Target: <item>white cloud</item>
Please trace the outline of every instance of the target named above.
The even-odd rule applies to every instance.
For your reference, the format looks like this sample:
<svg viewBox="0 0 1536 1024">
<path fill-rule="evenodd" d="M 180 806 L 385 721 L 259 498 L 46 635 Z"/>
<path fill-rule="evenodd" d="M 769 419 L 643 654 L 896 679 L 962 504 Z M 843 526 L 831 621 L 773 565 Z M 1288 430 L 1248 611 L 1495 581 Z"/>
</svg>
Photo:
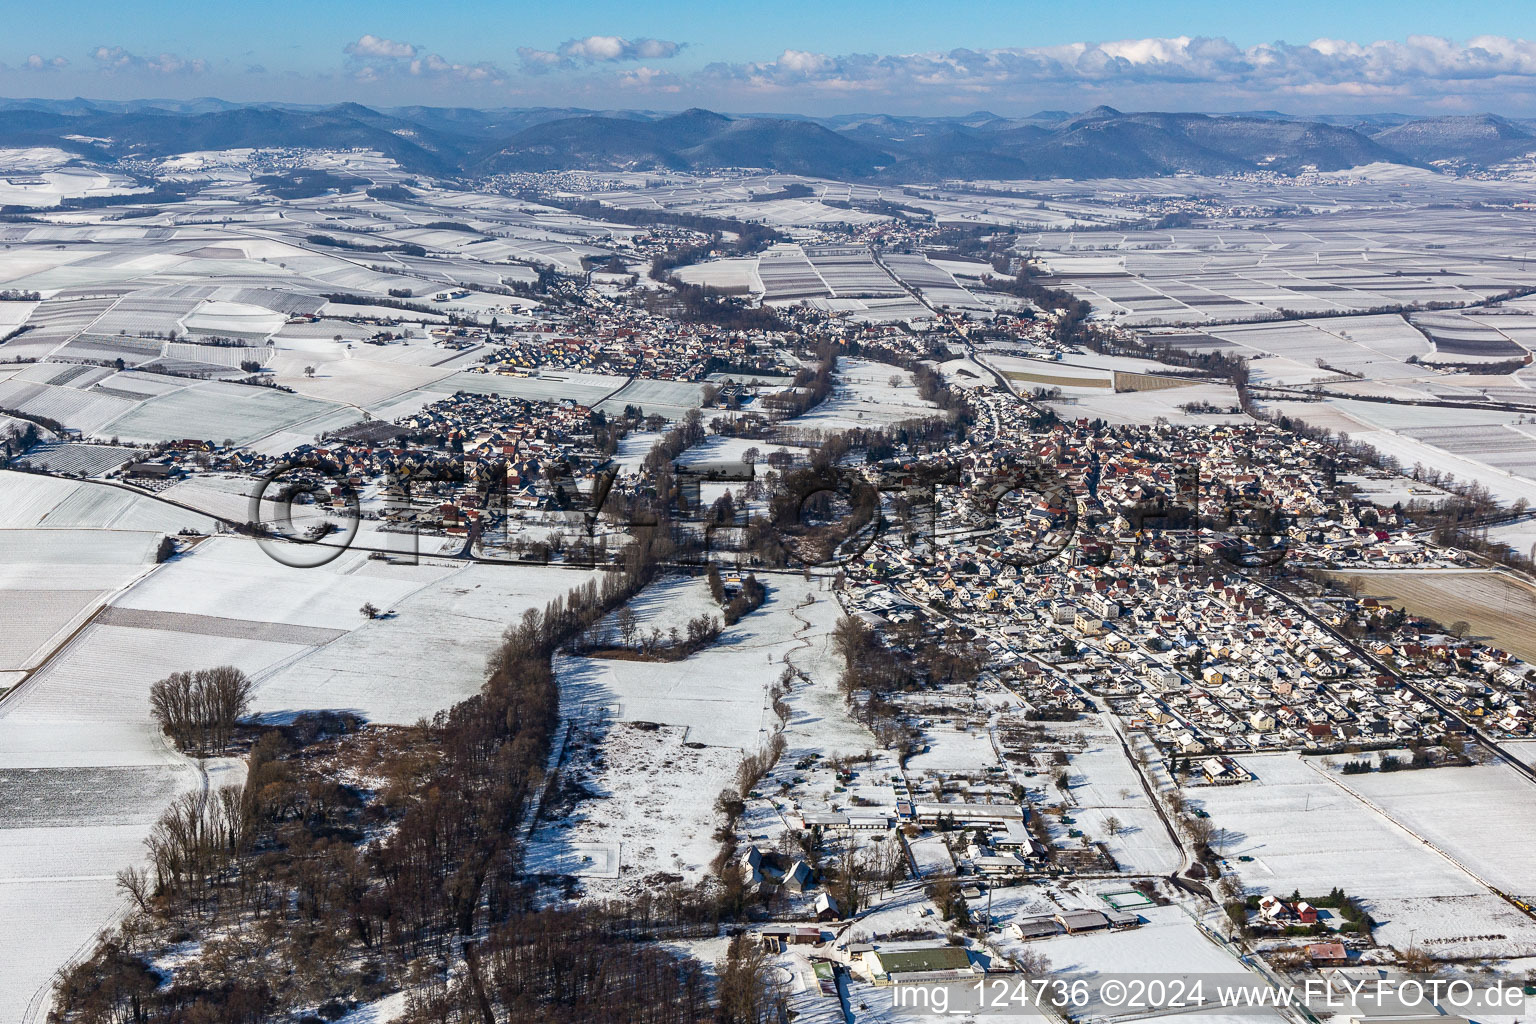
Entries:
<svg viewBox="0 0 1536 1024">
<path fill-rule="evenodd" d="M 502 85 L 507 77 L 506 72 L 491 62 L 465 63 L 452 61 L 439 54 L 426 52 L 419 45 L 366 34 L 345 47 L 343 52 L 348 56 L 353 77 L 363 82 L 376 82 L 393 77 L 448 80 Z"/>
<path fill-rule="evenodd" d="M 631 40 L 616 36 L 593 35 L 580 39 L 569 40 L 561 45 L 558 51 L 564 57 L 591 62 L 600 62 L 667 59 L 674 57 L 682 49 L 682 44 L 670 41 L 647 38 Z"/>
<path fill-rule="evenodd" d="M 38 54 L 31 54 L 25 60 L 21 66 L 24 70 L 33 71 L 57 71 L 69 66 L 70 62 L 67 58 L 60 56 L 46 58 Z"/>
<path fill-rule="evenodd" d="M 200 58 L 183 58 L 174 54 L 164 53 L 154 56 L 142 56 L 134 54 L 119 46 L 99 46 L 89 54 L 100 72 L 111 74 L 123 72 L 145 73 L 163 75 L 199 75 L 209 71 L 209 64 Z"/>
<path fill-rule="evenodd" d="M 523 67 L 524 71 L 535 74 L 569 65 L 569 61 L 562 57 L 559 53 L 527 47 L 520 47 L 517 51 Z"/>
<path fill-rule="evenodd" d="M 1126 101 L 1149 100 L 1145 87 L 1162 90 L 1154 95 L 1204 94 L 1207 101 L 1292 96 L 1296 97 L 1390 95 L 1436 99 L 1469 91 L 1496 93 L 1496 86 L 1536 93 L 1536 42 L 1485 35 L 1460 43 L 1439 37 L 1411 36 L 1404 41 L 1361 43 L 1323 38 L 1301 46 L 1280 42 L 1242 48 L 1223 38 L 1181 36 L 1027 48 L 966 49 L 893 55 L 859 54 L 833 55 L 790 49 L 771 61 L 708 65 L 702 78 L 748 91 L 860 91 L 906 97 L 916 91 L 1021 97 L 1041 93 L 1094 95 L 1096 103 L 1110 89 Z"/>
<path fill-rule="evenodd" d="M 553 70 L 570 70 L 599 63 L 608 63 L 672 59 L 683 49 L 684 44 L 676 42 L 651 38 L 628 39 L 612 35 L 593 35 L 587 37 L 567 40 L 554 50 L 546 50 L 524 47 L 518 51 L 524 70 L 529 73 L 537 74 Z"/>
<path fill-rule="evenodd" d="M 377 58 L 390 59 L 409 59 L 417 56 L 419 50 L 413 44 L 388 39 L 370 34 L 365 34 L 345 47 L 344 52 L 351 56 L 361 59 Z"/>
<path fill-rule="evenodd" d="M 664 92 L 679 92 L 682 88 L 682 83 L 678 76 L 668 71 L 656 69 L 643 65 L 637 68 L 625 70 L 618 75 L 617 82 L 623 88 L 633 90 L 646 90 Z"/>
</svg>

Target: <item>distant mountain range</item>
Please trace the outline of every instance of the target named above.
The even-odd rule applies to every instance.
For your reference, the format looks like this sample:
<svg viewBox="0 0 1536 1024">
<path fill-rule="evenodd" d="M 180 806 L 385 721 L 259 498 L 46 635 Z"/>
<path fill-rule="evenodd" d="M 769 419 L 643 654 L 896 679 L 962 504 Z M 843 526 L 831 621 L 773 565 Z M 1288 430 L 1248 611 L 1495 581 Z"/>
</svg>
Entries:
<svg viewBox="0 0 1536 1024">
<path fill-rule="evenodd" d="M 1339 170 L 1375 162 L 1420 166 L 1483 167 L 1536 152 L 1536 122 L 1490 115 L 1420 118 L 1394 114 L 1297 117 L 1269 111 L 1236 114 L 1126 113 L 1104 106 L 1080 114 L 1048 110 L 1018 119 L 983 112 L 951 117 L 748 115 L 731 116 L 695 109 L 676 114 L 647 111 L 599 111 L 571 108 L 370 108 L 355 104 L 320 106 L 231 103 L 215 99 L 115 102 L 78 100 L 0 100 L 0 146 L 56 146 L 96 161 L 244 147 L 372 148 L 385 153 L 414 173 L 461 176 L 547 170 L 696 170 L 731 165 L 850 180 L 917 181 L 951 178 L 1008 179 L 1138 177 L 1184 173 L 1221 174 L 1266 169 L 1292 173 L 1306 169 Z"/>
</svg>

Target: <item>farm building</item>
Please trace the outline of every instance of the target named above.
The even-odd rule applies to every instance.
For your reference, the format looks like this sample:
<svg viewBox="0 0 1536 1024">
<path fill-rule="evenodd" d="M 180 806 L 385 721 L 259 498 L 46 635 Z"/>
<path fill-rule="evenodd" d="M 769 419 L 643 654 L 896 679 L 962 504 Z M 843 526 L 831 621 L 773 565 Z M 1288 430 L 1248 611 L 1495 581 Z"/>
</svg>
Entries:
<svg viewBox="0 0 1536 1024">
<path fill-rule="evenodd" d="M 898 950 L 871 950 L 863 954 L 864 967 L 876 981 L 888 981 L 895 984 L 950 979 L 978 973 L 979 969 L 972 963 L 966 949 L 946 945 Z"/>
<path fill-rule="evenodd" d="M 1105 914 L 1095 910 L 1082 910 L 1078 911 L 1064 911 L 1055 915 L 1055 919 L 1069 935 L 1085 932 L 1104 930 L 1111 927 L 1111 919 Z"/>
</svg>

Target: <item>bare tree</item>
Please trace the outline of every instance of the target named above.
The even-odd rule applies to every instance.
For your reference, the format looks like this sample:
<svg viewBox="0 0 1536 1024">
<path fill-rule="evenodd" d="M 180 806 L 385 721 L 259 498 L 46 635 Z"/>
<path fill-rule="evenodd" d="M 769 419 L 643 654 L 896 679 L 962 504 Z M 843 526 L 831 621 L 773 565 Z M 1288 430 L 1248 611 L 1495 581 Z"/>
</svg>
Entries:
<svg viewBox="0 0 1536 1024">
<path fill-rule="evenodd" d="M 618 611 L 616 618 L 621 640 L 624 646 L 634 646 L 638 629 L 638 617 L 631 607 L 625 606 Z"/>
<path fill-rule="evenodd" d="M 719 1004 L 716 1020 L 730 1024 L 768 1024 L 784 1018 L 786 995 L 777 966 L 771 962 L 765 950 L 743 933 L 732 938 L 726 957 L 716 963 L 718 982 L 716 992 Z"/>
<path fill-rule="evenodd" d="M 118 871 L 116 878 L 116 885 L 118 889 L 131 898 L 139 910 L 146 914 L 150 912 L 152 891 L 148 872 L 140 868 L 130 867 Z"/>
<path fill-rule="evenodd" d="M 151 714 L 164 732 L 182 749 L 200 752 L 223 747 L 230 741 L 236 722 L 248 712 L 253 685 L 245 672 L 231 665 L 191 672 L 177 672 L 153 684 L 150 693 Z"/>
</svg>

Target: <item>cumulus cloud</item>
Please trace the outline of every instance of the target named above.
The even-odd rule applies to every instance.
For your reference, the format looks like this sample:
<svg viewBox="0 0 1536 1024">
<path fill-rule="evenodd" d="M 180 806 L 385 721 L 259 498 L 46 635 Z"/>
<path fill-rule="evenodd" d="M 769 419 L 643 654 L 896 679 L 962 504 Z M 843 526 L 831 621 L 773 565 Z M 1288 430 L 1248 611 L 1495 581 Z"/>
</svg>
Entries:
<svg viewBox="0 0 1536 1024">
<path fill-rule="evenodd" d="M 560 52 L 563 56 L 590 61 L 620 61 L 666 59 L 676 56 L 682 44 L 670 41 L 647 38 L 629 40 L 616 36 L 594 36 L 570 40 L 560 46 Z"/>
<path fill-rule="evenodd" d="M 587 37 L 567 40 L 554 50 L 546 50 L 524 47 L 518 51 L 524 70 L 531 73 L 539 73 L 552 70 L 566 70 L 595 64 L 669 59 L 675 57 L 682 49 L 684 44 L 672 41 L 649 38 L 628 39 L 611 35 L 593 35 Z"/>
<path fill-rule="evenodd" d="M 99 46 L 89 54 L 100 72 L 111 74 L 120 73 L 142 73 L 164 75 L 199 75 L 209 71 L 209 64 L 200 58 L 183 58 L 174 54 L 164 53 L 154 56 L 143 56 L 134 54 L 119 46 Z"/>
<path fill-rule="evenodd" d="M 1273 43 L 1243 48 L 1223 38 L 1181 36 L 1029 48 L 966 49 L 894 55 L 860 54 L 835 55 L 787 49 L 772 61 L 710 64 L 702 72 L 703 79 L 752 91 L 868 92 L 907 95 L 915 90 L 1010 95 L 1041 91 L 1097 93 L 1119 88 L 1127 99 L 1135 99 L 1137 87 L 1221 87 L 1221 96 L 1322 95 L 1434 96 L 1467 91 L 1494 91 L 1498 84 L 1536 90 L 1536 42 L 1484 35 L 1461 43 L 1437 37 L 1412 36 L 1405 40 L 1364 43 L 1323 39 L 1304 44 Z"/>
<path fill-rule="evenodd" d="M 417 56 L 419 50 L 413 44 L 388 39 L 371 34 L 365 34 L 345 47 L 344 52 L 350 56 L 362 59 L 376 58 L 389 59 L 409 59 Z"/>
<path fill-rule="evenodd" d="M 683 88 L 681 79 L 671 72 L 642 65 L 637 68 L 625 70 L 619 74 L 617 80 L 620 87 L 632 90 L 646 90 L 664 92 L 679 92 Z"/>
<path fill-rule="evenodd" d="M 378 81 L 389 78 L 437 79 L 501 85 L 507 80 L 506 72 L 491 62 L 463 63 L 450 60 L 437 53 L 430 53 L 414 44 L 366 34 L 344 47 L 354 77 L 362 81 Z"/>
<path fill-rule="evenodd" d="M 26 71 L 57 71 L 69 66 L 70 61 L 61 55 L 48 58 L 38 54 L 31 54 L 24 61 L 21 66 Z"/>
</svg>

